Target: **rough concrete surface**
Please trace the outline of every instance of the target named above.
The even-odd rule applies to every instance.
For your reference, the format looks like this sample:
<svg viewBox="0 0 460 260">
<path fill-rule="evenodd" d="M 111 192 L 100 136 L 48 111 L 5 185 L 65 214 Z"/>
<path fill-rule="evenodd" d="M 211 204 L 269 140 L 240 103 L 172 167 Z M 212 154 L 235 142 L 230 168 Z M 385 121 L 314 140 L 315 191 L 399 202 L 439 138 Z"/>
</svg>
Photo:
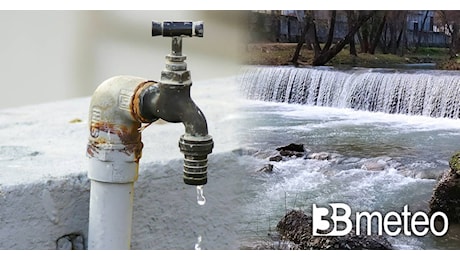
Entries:
<svg viewBox="0 0 460 260">
<path fill-rule="evenodd" d="M 86 247 L 90 186 L 87 177 L 87 166 L 86 147 L 88 135 L 88 112 L 90 97 L 87 97 L 45 104 L 0 110 L 0 249 L 80 249 Z M 140 166 L 139 180 L 135 185 L 135 200 L 132 249 L 161 249 L 169 246 L 150 241 L 153 230 L 160 228 L 153 219 L 144 216 L 166 210 L 153 207 L 168 207 L 167 183 L 160 180 L 173 178 L 177 184 L 173 189 L 192 194 L 187 200 L 195 200 L 194 190 L 181 182 L 182 156 L 178 148 L 178 140 L 184 129 L 183 125 L 159 122 L 151 125 L 142 132 L 142 140 L 144 144 Z M 210 133 L 213 137 L 215 146 L 209 163 L 215 162 L 219 156 L 237 148 L 239 144 L 235 134 L 240 126 L 236 123 L 239 97 L 235 90 L 235 78 L 225 78 L 205 81 L 194 82 L 191 92 L 192 98 L 206 116 Z M 187 248 L 191 246 L 178 246 L 170 243 L 169 248 Z M 160 205 L 149 200 L 165 200 Z M 166 172 L 176 173 L 165 177 Z M 162 238 L 165 232 L 154 239 Z M 174 201 L 182 200 L 178 196 Z M 155 188 L 160 183 L 163 187 Z"/>
</svg>

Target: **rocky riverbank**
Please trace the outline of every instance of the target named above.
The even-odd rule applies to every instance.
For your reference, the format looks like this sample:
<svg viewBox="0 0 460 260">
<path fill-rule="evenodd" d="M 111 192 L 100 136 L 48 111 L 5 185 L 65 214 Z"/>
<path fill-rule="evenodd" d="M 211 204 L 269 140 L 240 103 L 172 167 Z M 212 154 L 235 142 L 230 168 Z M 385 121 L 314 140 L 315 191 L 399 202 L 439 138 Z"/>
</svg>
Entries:
<svg viewBox="0 0 460 260">
<path fill-rule="evenodd" d="M 430 213 L 440 211 L 446 214 L 451 224 L 452 223 L 460 223 L 460 151 L 454 154 L 449 162 L 450 169 L 444 172 L 438 182 L 433 191 L 432 197 L 430 201 Z"/>
<path fill-rule="evenodd" d="M 300 250 L 320 249 L 322 250 L 326 249 L 351 250 L 379 250 L 392 249 L 392 246 L 388 240 L 383 236 L 373 235 L 369 236 L 360 234 L 361 235 L 356 235 L 354 231 L 344 236 L 312 236 L 312 217 L 299 210 L 292 210 L 283 217 L 279 222 L 277 226 L 277 230 L 283 239 L 289 240 L 297 245 Z"/>
</svg>

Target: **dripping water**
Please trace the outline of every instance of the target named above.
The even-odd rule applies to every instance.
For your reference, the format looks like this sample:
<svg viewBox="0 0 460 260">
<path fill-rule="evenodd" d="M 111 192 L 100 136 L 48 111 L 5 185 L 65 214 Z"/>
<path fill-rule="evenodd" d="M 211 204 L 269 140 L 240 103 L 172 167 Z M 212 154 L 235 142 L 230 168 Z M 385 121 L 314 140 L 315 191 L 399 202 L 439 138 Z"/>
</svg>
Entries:
<svg viewBox="0 0 460 260">
<path fill-rule="evenodd" d="M 206 201 L 206 199 L 204 195 L 203 189 L 203 185 L 198 185 L 197 187 L 196 185 L 197 195 L 197 203 L 201 206 L 205 205 Z"/>
<path fill-rule="evenodd" d="M 197 241 L 195 245 L 195 250 L 201 250 L 201 244 L 202 238 L 200 234 L 197 238 Z"/>
<path fill-rule="evenodd" d="M 206 199 L 204 195 L 203 186 L 204 185 L 198 185 L 197 187 L 196 185 L 197 197 L 197 201 L 198 205 L 202 206 L 205 205 L 206 201 Z M 195 245 L 195 250 L 201 250 L 201 246 L 202 238 L 200 234 L 197 238 L 197 241 Z"/>
</svg>

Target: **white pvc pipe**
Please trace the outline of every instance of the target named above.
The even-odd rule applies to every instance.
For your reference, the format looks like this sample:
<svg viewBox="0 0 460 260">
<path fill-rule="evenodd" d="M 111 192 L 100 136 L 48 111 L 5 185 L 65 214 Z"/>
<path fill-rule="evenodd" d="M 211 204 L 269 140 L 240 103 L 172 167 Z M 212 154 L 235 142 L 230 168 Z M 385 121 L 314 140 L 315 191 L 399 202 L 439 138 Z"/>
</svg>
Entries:
<svg viewBox="0 0 460 260">
<path fill-rule="evenodd" d="M 88 249 L 104 249 L 115 250 L 113 249 L 129 250 L 131 245 L 131 234 L 133 207 L 133 183 L 121 184 L 107 183 L 96 181 L 91 181 L 90 209 L 88 243 Z"/>
<path fill-rule="evenodd" d="M 90 135 L 87 150 L 87 154 L 89 158 L 88 177 L 91 182 L 88 235 L 88 249 L 114 249 L 128 250 L 131 246 L 134 183 L 138 177 L 139 160 L 141 156 L 142 145 L 141 140 L 141 135 L 138 129 L 141 125 L 131 112 L 132 108 L 132 98 L 137 87 L 147 80 L 141 78 L 126 76 L 117 76 L 107 80 L 98 87 L 93 95 L 90 106 L 90 115 L 89 119 Z"/>
<path fill-rule="evenodd" d="M 130 249 L 131 243 L 134 185 L 138 177 L 138 161 L 127 161 L 127 157 L 125 153 L 114 150 L 99 150 L 99 156 L 105 152 L 104 161 L 94 157 L 89 160 L 88 176 L 91 182 L 90 197 L 88 240 L 88 249 L 108 249 L 113 250 L 117 249 L 126 250 Z"/>
</svg>

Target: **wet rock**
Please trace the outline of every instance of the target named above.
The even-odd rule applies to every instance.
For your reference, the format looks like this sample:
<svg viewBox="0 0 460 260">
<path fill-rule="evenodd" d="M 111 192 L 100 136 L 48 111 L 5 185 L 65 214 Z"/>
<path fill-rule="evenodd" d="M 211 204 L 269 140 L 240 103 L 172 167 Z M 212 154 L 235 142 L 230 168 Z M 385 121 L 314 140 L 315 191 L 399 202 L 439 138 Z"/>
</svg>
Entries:
<svg viewBox="0 0 460 260">
<path fill-rule="evenodd" d="M 454 154 L 449 162 L 449 166 L 453 173 L 457 174 L 455 175 L 460 175 L 460 151 Z"/>
<path fill-rule="evenodd" d="M 329 160 L 331 158 L 331 154 L 326 152 L 319 152 L 317 153 L 312 153 L 306 156 L 308 157 L 305 158 L 309 159 L 322 160 Z"/>
<path fill-rule="evenodd" d="M 455 153 L 449 162 L 450 169 L 444 172 L 440 179 L 434 188 L 432 196 L 429 203 L 430 209 L 430 214 L 433 214 L 435 212 L 440 211 L 446 214 L 448 218 L 450 223 L 460 223 L 460 152 Z"/>
<path fill-rule="evenodd" d="M 269 161 L 273 161 L 277 162 L 282 161 L 283 157 L 280 155 L 275 155 L 277 156 L 273 156 L 269 158 Z"/>
<path fill-rule="evenodd" d="M 298 152 L 302 153 L 305 152 L 305 149 L 303 144 L 298 144 L 292 143 L 286 146 L 276 148 L 277 151 L 285 151 Z"/>
<path fill-rule="evenodd" d="M 265 165 L 260 169 L 256 172 L 270 173 L 274 172 L 273 171 L 274 166 L 271 164 L 267 164 Z"/>
<path fill-rule="evenodd" d="M 439 180 L 443 174 L 444 172 L 443 170 L 433 169 L 410 169 L 400 168 L 402 169 L 397 169 L 399 173 L 406 177 L 409 177 L 419 179 L 424 179 Z"/>
<path fill-rule="evenodd" d="M 392 249 L 392 246 L 385 237 L 374 235 L 369 236 L 363 235 L 357 235 L 352 232 L 344 236 L 336 237 L 332 236 L 322 237 L 318 237 L 312 236 L 312 217 L 299 210 L 292 210 L 285 215 L 279 222 L 277 225 L 277 230 L 283 238 L 295 243 L 301 250 L 316 249 L 351 249 L 355 250 L 360 249 L 371 249 L 375 250 Z"/>
<path fill-rule="evenodd" d="M 298 144 L 292 143 L 286 146 L 276 148 L 277 152 L 278 150 L 281 156 L 290 157 L 303 157 L 305 153 L 305 149 L 303 144 Z"/>
<path fill-rule="evenodd" d="M 286 151 L 283 150 L 278 153 L 282 156 L 289 157 L 303 157 L 304 155 L 304 153 L 302 152 L 300 152 Z"/>
<path fill-rule="evenodd" d="M 383 171 L 387 167 L 387 163 L 385 161 L 381 160 L 376 160 L 378 161 L 368 161 L 364 162 L 362 166 L 361 165 L 361 169 L 369 171 Z"/>
</svg>

